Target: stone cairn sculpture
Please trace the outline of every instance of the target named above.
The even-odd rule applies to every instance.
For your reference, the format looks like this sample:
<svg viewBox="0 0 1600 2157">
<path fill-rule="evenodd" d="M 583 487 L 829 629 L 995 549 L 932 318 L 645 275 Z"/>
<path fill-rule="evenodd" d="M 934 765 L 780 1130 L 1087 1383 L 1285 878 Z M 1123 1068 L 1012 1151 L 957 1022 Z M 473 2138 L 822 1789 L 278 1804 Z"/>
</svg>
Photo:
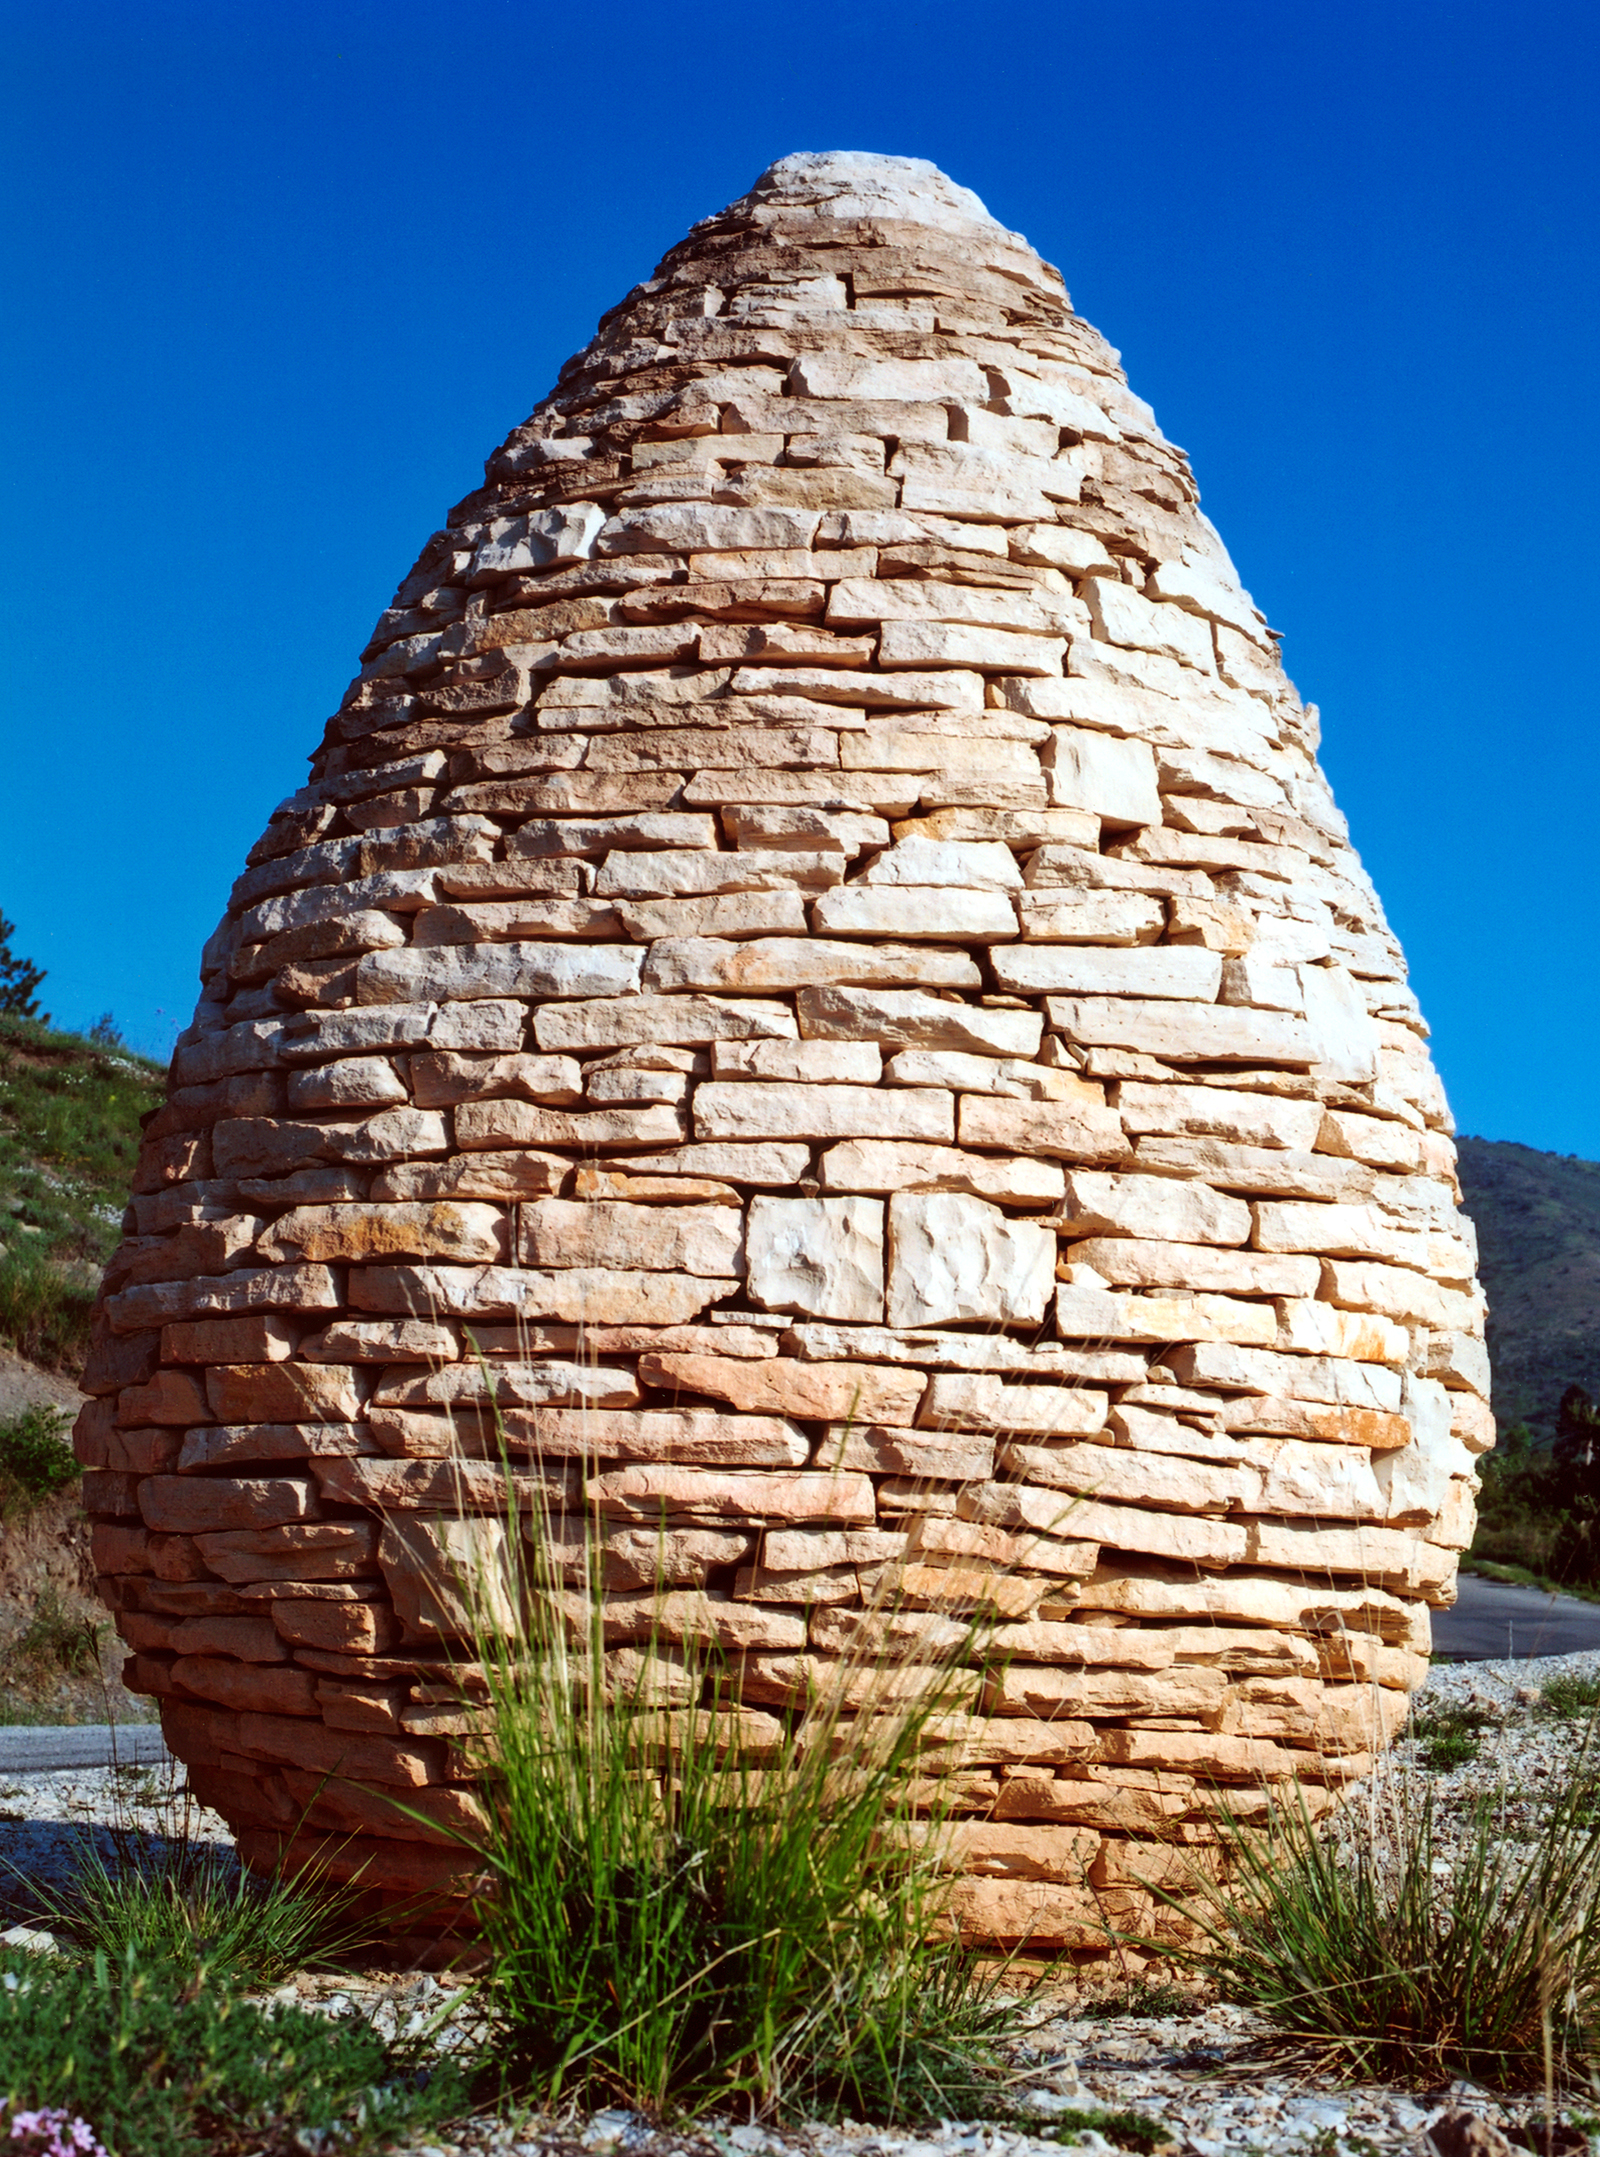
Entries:
<svg viewBox="0 0 1600 2157">
<path fill-rule="evenodd" d="M 930 1765 L 959 1773 L 956 1910 L 971 1936 L 1094 1946 L 1159 1914 L 1142 1882 L 1178 1877 L 1226 1802 L 1248 1818 L 1296 1782 L 1315 1811 L 1394 1733 L 1473 1522 L 1472 1460 L 1493 1442 L 1471 1228 L 1458 1212 L 1449 1117 L 1401 954 L 1315 760 L 1317 732 L 1172 447 L 1047 263 L 926 162 L 836 153 L 785 158 L 618 305 L 425 549 L 382 616 L 303 787 L 274 813 L 202 958 L 203 994 L 145 1138 L 125 1240 L 106 1277 L 77 1437 L 103 1590 L 196 1793 L 232 1822 L 252 1863 L 332 1838 L 333 1861 L 395 1899 L 458 1886 L 477 1809 L 462 1573 L 495 1564 L 508 1530 L 483 1373 L 492 1372 L 524 1501 L 601 1538 L 616 1666 L 678 1704 L 701 1685 L 677 1642 L 718 1644 L 758 1751 L 893 1602 L 898 1627 L 992 1620 L 971 1712 L 943 1725 Z"/>
</svg>

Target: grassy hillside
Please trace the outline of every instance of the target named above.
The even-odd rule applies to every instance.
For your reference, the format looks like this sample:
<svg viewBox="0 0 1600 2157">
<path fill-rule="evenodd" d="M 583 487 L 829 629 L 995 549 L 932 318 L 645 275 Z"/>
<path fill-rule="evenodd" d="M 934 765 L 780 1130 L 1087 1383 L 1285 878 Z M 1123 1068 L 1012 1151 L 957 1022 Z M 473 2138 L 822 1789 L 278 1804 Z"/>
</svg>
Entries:
<svg viewBox="0 0 1600 2157">
<path fill-rule="evenodd" d="M 101 1269 L 117 1242 L 138 1145 L 140 1118 L 164 1097 L 161 1069 L 110 1038 L 94 1040 L 53 1030 L 37 1021 L 0 1016 L 0 1338 L 47 1368 L 79 1371 L 88 1340 L 88 1318 Z"/>
<path fill-rule="evenodd" d="M 1553 1440 L 1560 1395 L 1575 1383 L 1600 1400 L 1600 1162 L 1541 1152 L 1512 1142 L 1460 1139 L 1460 1175 L 1466 1208 L 1478 1228 L 1482 1276 L 1489 1300 L 1488 1339 L 1494 1378 L 1494 1405 L 1502 1427 L 1525 1421 L 1541 1444 Z"/>
</svg>

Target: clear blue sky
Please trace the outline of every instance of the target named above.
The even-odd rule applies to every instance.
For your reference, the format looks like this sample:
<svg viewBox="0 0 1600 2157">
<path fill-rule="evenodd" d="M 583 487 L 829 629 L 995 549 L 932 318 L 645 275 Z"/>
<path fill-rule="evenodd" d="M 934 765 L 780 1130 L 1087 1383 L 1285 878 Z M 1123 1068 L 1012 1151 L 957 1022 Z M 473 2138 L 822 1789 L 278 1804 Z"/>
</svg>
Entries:
<svg viewBox="0 0 1600 2157">
<path fill-rule="evenodd" d="M 848 147 L 931 157 L 1040 246 L 1195 464 L 1206 504 L 1324 721 L 1328 772 L 1404 943 L 1461 1129 L 1600 1157 L 1596 959 L 1597 390 L 1600 19 L 1591 0 L 1270 0 L 1270 4 L 816 0 L 808 8 L 526 0 L 127 0 L 5 4 L 3 291 L 6 813 L 0 828 L 0 898 L 62 1024 L 112 1009 L 136 1043 L 164 1053 L 192 1007 L 196 953 L 270 807 L 294 786 L 376 616 L 423 540 L 610 305 L 686 230 L 787 151 Z"/>
</svg>

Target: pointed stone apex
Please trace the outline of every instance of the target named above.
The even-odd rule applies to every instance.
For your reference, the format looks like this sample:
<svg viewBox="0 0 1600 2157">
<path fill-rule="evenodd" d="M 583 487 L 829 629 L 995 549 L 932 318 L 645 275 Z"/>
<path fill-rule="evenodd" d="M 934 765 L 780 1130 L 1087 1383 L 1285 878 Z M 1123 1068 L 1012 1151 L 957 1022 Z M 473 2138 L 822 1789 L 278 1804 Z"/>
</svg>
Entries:
<svg viewBox="0 0 1600 2157">
<path fill-rule="evenodd" d="M 778 160 L 761 174 L 745 199 L 753 204 L 808 208 L 833 219 L 892 218 L 952 230 L 969 230 L 974 226 L 1003 231 L 976 193 L 957 184 L 928 160 L 861 151 L 797 152 Z"/>
</svg>

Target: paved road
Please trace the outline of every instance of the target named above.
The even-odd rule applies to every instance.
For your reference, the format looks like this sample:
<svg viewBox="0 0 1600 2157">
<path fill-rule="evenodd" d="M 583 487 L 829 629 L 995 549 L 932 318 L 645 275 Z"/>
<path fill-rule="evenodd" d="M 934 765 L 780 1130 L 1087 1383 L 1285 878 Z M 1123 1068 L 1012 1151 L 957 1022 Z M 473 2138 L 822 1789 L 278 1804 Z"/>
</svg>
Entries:
<svg viewBox="0 0 1600 2157">
<path fill-rule="evenodd" d="M 110 1766 L 114 1763 L 158 1763 L 168 1758 L 159 1725 L 132 1725 L 116 1727 L 105 1725 L 52 1726 L 0 1726 L 0 1775 Z"/>
<path fill-rule="evenodd" d="M 1452 1610 L 1435 1612 L 1432 1631 L 1434 1652 L 1462 1662 L 1555 1656 L 1600 1649 L 1600 1605 L 1462 1573 L 1457 1602 Z"/>
</svg>

